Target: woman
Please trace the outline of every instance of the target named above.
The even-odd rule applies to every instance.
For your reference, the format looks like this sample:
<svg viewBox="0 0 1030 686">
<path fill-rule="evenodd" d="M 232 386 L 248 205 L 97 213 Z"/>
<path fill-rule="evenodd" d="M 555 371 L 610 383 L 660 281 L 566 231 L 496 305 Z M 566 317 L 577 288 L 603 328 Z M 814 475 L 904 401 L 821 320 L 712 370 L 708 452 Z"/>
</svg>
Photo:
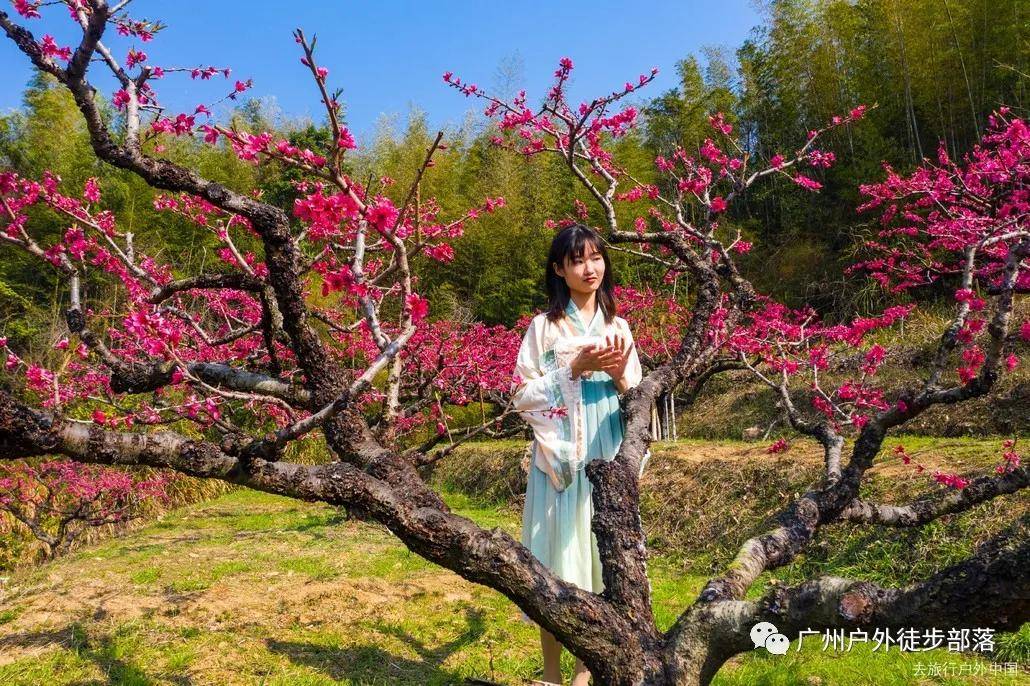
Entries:
<svg viewBox="0 0 1030 686">
<path fill-rule="evenodd" d="M 642 380 L 641 364 L 626 320 L 617 316 L 609 257 L 598 234 L 590 228 L 576 223 L 559 231 L 552 242 L 546 269 L 546 286 L 550 308 L 533 319 L 523 339 L 516 364 L 515 408 L 535 431 L 523 517 L 522 542 L 546 566 L 562 579 L 598 594 L 604 589 L 596 538 L 591 530 L 592 486 L 583 468 L 594 459 L 613 460 L 623 438 L 624 421 L 618 398 Z M 553 636 L 541 626 L 541 640 L 544 662 L 544 682 L 561 683 L 560 658 L 562 647 Z M 572 686 L 586 686 L 591 674 L 577 658 Z M 641 465 L 641 474 L 650 454 L 648 450 Z M 521 620 L 533 623 L 524 612 Z"/>
</svg>

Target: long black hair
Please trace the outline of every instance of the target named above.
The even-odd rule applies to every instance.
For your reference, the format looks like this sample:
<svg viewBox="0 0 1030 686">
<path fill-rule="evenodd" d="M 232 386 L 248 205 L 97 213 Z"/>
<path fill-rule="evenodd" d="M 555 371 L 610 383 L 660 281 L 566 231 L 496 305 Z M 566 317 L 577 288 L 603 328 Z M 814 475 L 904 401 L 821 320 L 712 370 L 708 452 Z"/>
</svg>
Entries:
<svg viewBox="0 0 1030 686">
<path fill-rule="evenodd" d="M 573 224 L 561 229 L 555 236 L 550 247 L 545 273 L 545 288 L 550 302 L 546 311 L 548 320 L 557 321 L 564 315 L 571 297 L 569 288 L 564 278 L 555 272 L 555 264 L 565 269 L 565 260 L 583 256 L 588 243 L 592 243 L 602 255 L 605 267 L 600 286 L 596 293 L 596 306 L 600 307 L 606 324 L 610 324 L 616 313 L 611 263 L 603 241 L 594 228 L 580 224 Z"/>
</svg>

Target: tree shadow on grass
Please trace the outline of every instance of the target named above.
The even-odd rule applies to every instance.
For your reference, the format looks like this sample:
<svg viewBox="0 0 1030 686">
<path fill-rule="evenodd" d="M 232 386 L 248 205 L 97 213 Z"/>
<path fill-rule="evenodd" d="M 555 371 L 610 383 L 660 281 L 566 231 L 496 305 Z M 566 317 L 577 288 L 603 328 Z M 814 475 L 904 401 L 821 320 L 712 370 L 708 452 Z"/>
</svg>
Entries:
<svg viewBox="0 0 1030 686">
<path fill-rule="evenodd" d="M 139 553 L 144 552 L 148 553 L 161 552 L 166 550 L 171 546 L 182 544 L 195 544 L 207 538 L 198 534 L 185 534 L 177 536 L 164 538 L 156 537 L 155 540 L 145 540 L 134 543 L 123 543 L 117 547 L 119 554 L 128 553 Z"/>
<path fill-rule="evenodd" d="M 328 514 L 309 517 L 306 520 L 284 528 L 294 531 L 303 532 L 309 532 L 316 529 L 336 526 L 347 522 L 347 515 L 340 508 L 336 508 L 336 511 Z"/>
<path fill-rule="evenodd" d="M 283 641 L 268 638 L 266 645 L 270 651 L 283 654 L 296 664 L 316 669 L 337 681 L 419 684 L 435 683 L 444 684 L 471 683 L 455 671 L 440 667 L 446 659 L 464 647 L 477 641 L 485 632 L 485 613 L 477 608 L 465 607 L 467 626 L 461 634 L 446 643 L 431 647 L 396 624 L 381 621 L 372 623 L 369 627 L 385 636 L 390 636 L 406 644 L 419 657 L 414 659 L 401 657 L 372 644 L 337 647 L 308 642 Z M 474 683 L 490 683 L 485 680 Z"/>
<path fill-rule="evenodd" d="M 69 646 L 72 640 L 71 626 L 56 630 L 15 633 L 0 637 L 0 652 L 16 648 L 40 648 L 54 645 Z"/>
<path fill-rule="evenodd" d="M 94 663 L 106 677 L 106 683 L 116 686 L 146 686 L 159 683 L 124 655 L 125 649 L 119 645 L 114 634 L 89 635 L 81 623 L 74 622 L 62 628 L 46 631 L 24 632 L 0 637 L 0 652 L 16 648 L 44 648 L 50 646 L 59 646 L 74 652 L 78 656 Z M 180 686 L 192 686 L 193 682 L 187 675 L 178 674 L 165 677 L 164 681 Z"/>
</svg>

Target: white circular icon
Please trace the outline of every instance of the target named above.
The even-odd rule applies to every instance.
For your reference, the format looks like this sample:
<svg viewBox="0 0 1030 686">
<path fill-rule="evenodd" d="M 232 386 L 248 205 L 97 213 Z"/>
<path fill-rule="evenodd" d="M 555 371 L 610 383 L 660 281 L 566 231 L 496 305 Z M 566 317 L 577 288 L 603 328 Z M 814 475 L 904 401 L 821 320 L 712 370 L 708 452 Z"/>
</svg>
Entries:
<svg viewBox="0 0 1030 686">
<path fill-rule="evenodd" d="M 773 633 L 766 638 L 765 647 L 771 654 L 778 655 L 786 654 L 789 648 L 790 641 L 785 635 L 778 633 Z"/>
<path fill-rule="evenodd" d="M 750 636 L 755 648 L 765 647 L 768 637 L 777 633 L 777 628 L 771 622 L 760 622 L 753 626 L 750 632 Z"/>
</svg>

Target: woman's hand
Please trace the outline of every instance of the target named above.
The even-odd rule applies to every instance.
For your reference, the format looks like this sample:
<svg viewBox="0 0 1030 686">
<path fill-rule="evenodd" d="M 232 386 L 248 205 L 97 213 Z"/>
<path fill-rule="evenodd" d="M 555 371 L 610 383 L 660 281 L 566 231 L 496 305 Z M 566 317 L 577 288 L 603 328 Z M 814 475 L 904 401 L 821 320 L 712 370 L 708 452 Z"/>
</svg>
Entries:
<svg viewBox="0 0 1030 686">
<path fill-rule="evenodd" d="M 629 360 L 633 344 L 621 335 L 615 335 L 613 341 L 607 335 L 605 339 L 606 345 L 606 350 L 611 351 L 612 355 L 608 357 L 608 362 L 600 369 L 608 374 L 617 384 L 623 376 Z"/>
<path fill-rule="evenodd" d="M 606 367 L 610 367 L 618 361 L 619 352 L 609 346 L 601 346 L 597 344 L 583 347 L 571 363 L 573 378 L 579 378 L 584 372 L 593 371 L 604 371 Z"/>
<path fill-rule="evenodd" d="M 617 335 L 613 338 L 606 335 L 604 347 L 596 344 L 583 348 L 571 364 L 574 378 L 580 376 L 587 371 L 603 371 L 609 374 L 616 382 L 624 375 L 632 346 L 622 335 Z"/>
</svg>

